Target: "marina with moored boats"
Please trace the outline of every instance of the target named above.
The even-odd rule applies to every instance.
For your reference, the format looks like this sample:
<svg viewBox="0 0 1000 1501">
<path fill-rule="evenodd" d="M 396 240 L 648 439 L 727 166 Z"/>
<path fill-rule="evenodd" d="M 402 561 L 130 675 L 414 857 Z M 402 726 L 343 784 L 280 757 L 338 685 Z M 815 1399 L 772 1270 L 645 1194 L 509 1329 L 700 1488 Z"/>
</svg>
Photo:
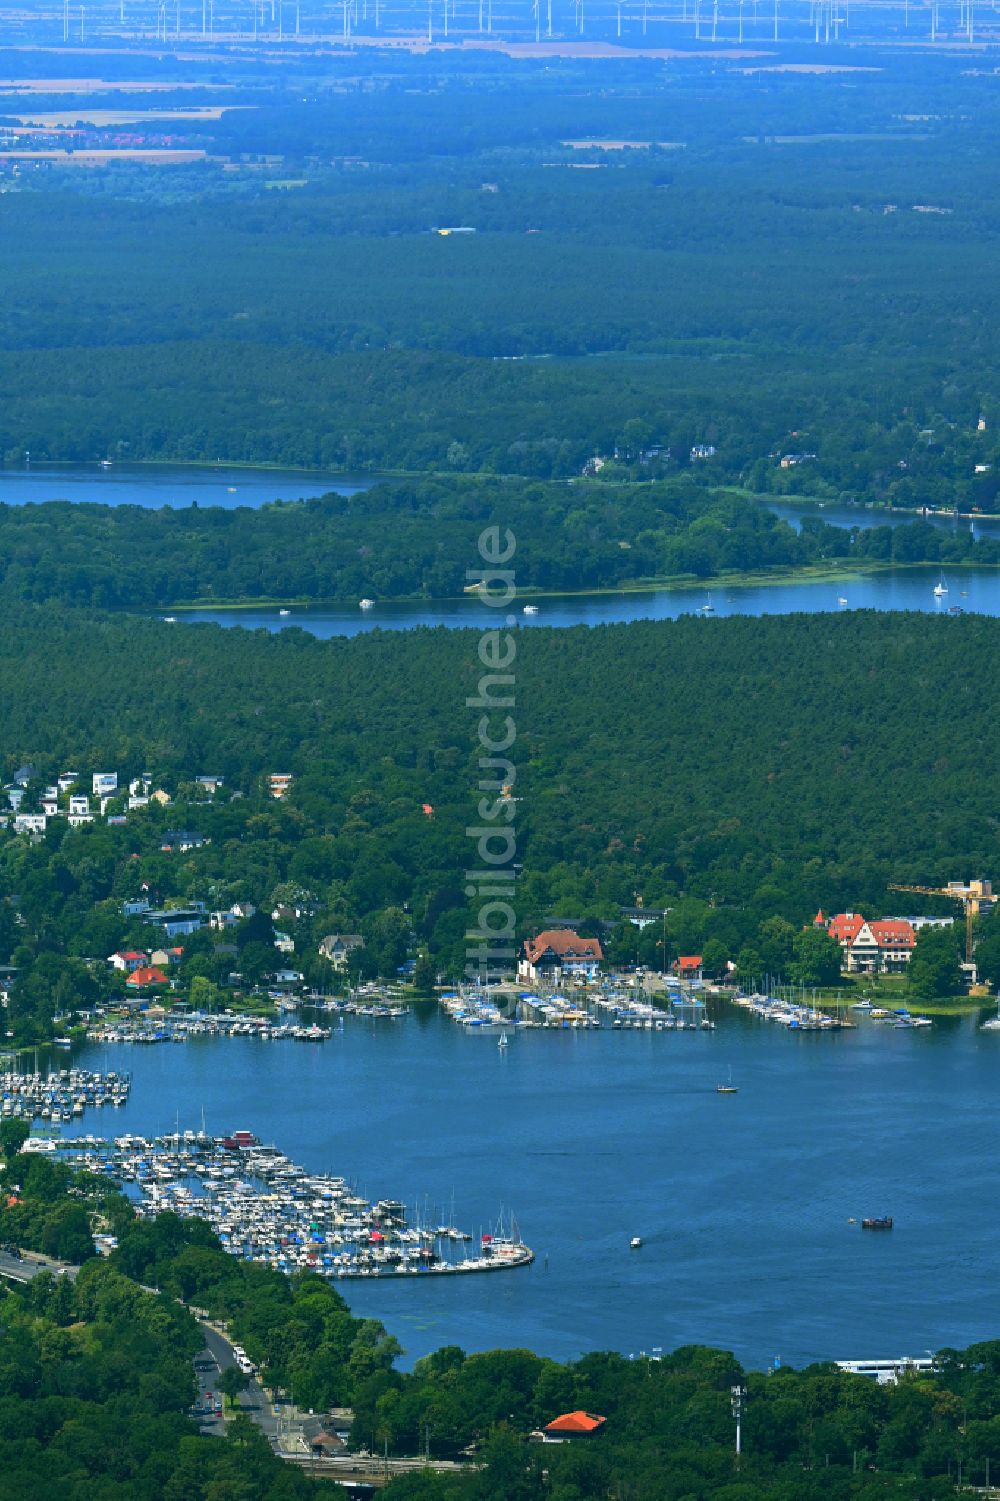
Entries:
<svg viewBox="0 0 1000 1501">
<path fill-rule="evenodd" d="M 448 1018 L 465 1029 L 508 1029 L 515 1031 L 538 1029 L 678 1031 L 715 1030 L 715 1022 L 708 1016 L 704 999 L 690 987 L 668 986 L 657 992 L 655 1000 L 639 986 L 628 988 L 621 983 L 607 983 L 579 988 L 569 995 L 561 991 L 538 993 L 506 987 L 493 988 L 469 986 L 442 995 L 439 1002 Z"/>
<path fill-rule="evenodd" d="M 121 1107 L 127 1103 L 131 1087 L 131 1076 L 123 1072 L 101 1072 L 80 1068 L 70 1068 L 43 1073 L 37 1070 L 30 1072 L 0 1072 L 0 1118 L 25 1120 L 57 1125 L 81 1117 L 89 1109 L 99 1109 L 106 1106 Z"/>
<path fill-rule="evenodd" d="M 438 1001 L 417 1002 L 398 1020 L 334 1015 L 303 1009 L 290 1021 L 334 1028 L 325 1044 L 279 1046 L 255 1036 L 195 1034 L 184 1047 L 86 1044 L 72 1062 L 133 1076 L 127 1106 L 47 1130 L 51 1160 L 66 1160 L 57 1142 L 72 1135 L 97 1171 L 128 1132 L 130 1157 L 156 1145 L 157 1174 L 124 1185 L 135 1203 L 209 1212 L 236 1257 L 251 1253 L 290 1269 L 313 1268 L 342 1288 L 355 1311 L 401 1328 L 410 1360 L 456 1338 L 479 1350 L 526 1341 L 531 1328 L 543 1328 L 545 1352 L 573 1359 L 587 1349 L 641 1348 L 656 1332 L 666 1346 L 700 1338 L 704 1331 L 706 1285 L 725 1288 L 713 1304 L 711 1335 L 721 1343 L 742 1319 L 741 1354 L 805 1361 L 846 1343 L 902 1349 L 905 1329 L 885 1301 L 858 1288 L 913 1274 L 914 1254 L 927 1252 L 926 1345 L 971 1342 L 994 1265 L 988 1220 L 970 1227 L 973 1250 L 969 1281 L 942 1295 L 937 1268 L 990 1154 L 979 1126 L 993 1091 L 999 1031 L 978 1031 L 997 1011 L 986 997 L 979 1015 L 935 1016 L 932 1028 L 907 1030 L 858 1010 L 867 987 L 842 989 L 841 1014 L 859 1025 L 834 1032 L 770 1025 L 706 985 L 703 1008 L 675 1006 L 656 992 L 656 1015 L 715 1020 L 716 1031 L 687 1028 L 673 1040 L 653 1028 L 612 1026 L 618 1001 L 653 1006 L 653 987 L 608 979 L 586 1002 L 602 1026 L 460 1026 Z M 304 1217 L 314 1196 L 305 1180 L 338 1178 L 371 1208 L 390 1195 L 408 1206 L 403 1231 L 423 1231 L 420 1240 L 327 1242 L 352 1228 Z M 284 1193 L 283 1180 L 248 1178 L 246 1153 L 184 1150 L 184 1125 L 200 1128 L 203 1106 L 212 1139 L 244 1123 L 300 1168 L 291 1213 L 266 1197 Z M 535 1261 L 507 1279 L 436 1272 L 418 1250 L 429 1245 L 446 1265 L 495 1261 L 480 1254 L 500 1205 L 515 1205 Z M 941 1167 L 939 1120 L 955 1104 L 951 1081 L 959 1068 L 965 1083 L 962 1150 Z M 789 1300 L 786 1279 L 810 1266 L 825 1296 Z M 585 986 L 515 988 L 578 1003 Z M 783 1193 L 762 1216 L 756 1184 L 778 1180 Z M 892 1233 L 860 1232 L 860 1216 L 893 1215 Z M 773 998 L 811 1003 L 813 991 L 771 986 Z M 932 1185 L 911 1170 L 914 1156 L 940 1166 Z M 72 1059 L 39 1049 L 39 1066 L 57 1071 Z M 845 1109 L 864 1112 L 865 1131 L 844 1132 Z M 871 1008 L 890 1010 L 897 1002 L 872 987 Z M 473 1236 L 469 1241 L 426 1238 L 450 1227 Z M 737 1094 L 719 1093 L 731 1069 Z M 397 1254 L 418 1272 L 393 1271 Z M 192 1172 L 197 1161 L 224 1176 Z M 803 1045 L 810 1067 L 794 1066 Z"/>
<path fill-rule="evenodd" d="M 535 1254 L 520 1238 L 514 1219 L 503 1219 L 475 1235 L 440 1219 L 425 1224 L 426 1213 L 418 1206 L 410 1224 L 406 1206 L 398 1199 L 369 1200 L 342 1177 L 308 1171 L 249 1131 L 238 1130 L 221 1137 L 179 1130 L 153 1139 L 128 1134 L 108 1141 L 91 1136 L 60 1141 L 58 1149 L 77 1165 L 124 1188 L 141 1217 L 150 1218 L 166 1211 L 207 1221 L 228 1253 L 287 1272 L 310 1271 L 328 1278 L 346 1278 L 495 1272 L 530 1265 Z"/>
</svg>

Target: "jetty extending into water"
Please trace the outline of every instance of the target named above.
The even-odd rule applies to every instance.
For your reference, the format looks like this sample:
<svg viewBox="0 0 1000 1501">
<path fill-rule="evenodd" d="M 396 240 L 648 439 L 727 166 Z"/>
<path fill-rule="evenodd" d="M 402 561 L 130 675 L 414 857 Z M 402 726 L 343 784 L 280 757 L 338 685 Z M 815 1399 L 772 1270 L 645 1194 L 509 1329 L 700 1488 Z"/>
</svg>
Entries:
<svg viewBox="0 0 1000 1501">
<path fill-rule="evenodd" d="M 112 1016 L 93 1021 L 86 1031 L 86 1041 L 103 1044 L 127 1043 L 131 1044 L 184 1043 L 199 1037 L 245 1037 L 268 1041 L 289 1041 L 322 1042 L 330 1039 L 334 1030 L 315 1021 L 308 1023 L 295 1020 L 293 1013 L 305 1009 L 337 1017 L 342 1031 L 345 1017 L 380 1019 L 398 1019 L 408 1014 L 409 1007 L 378 987 L 367 987 L 344 999 L 321 997 L 302 999 L 285 996 L 277 1001 L 279 1016 L 262 1016 L 228 1010 L 209 1014 L 178 1009 L 151 1008 L 129 1016 Z"/>
<path fill-rule="evenodd" d="M 160 1018 L 151 1018 L 144 1012 L 135 1017 L 118 1019 L 91 1026 L 86 1033 L 86 1041 L 101 1044 L 133 1044 L 184 1043 L 196 1037 L 251 1037 L 266 1041 L 285 1041 L 324 1042 L 332 1036 L 332 1030 L 315 1024 L 282 1023 L 270 1019 L 227 1012 L 210 1016 L 168 1014 Z"/>
<path fill-rule="evenodd" d="M 409 1224 L 406 1206 L 397 1199 L 368 1200 L 339 1176 L 311 1173 L 246 1130 L 223 1137 L 179 1131 L 153 1140 L 127 1134 L 109 1142 L 90 1136 L 59 1143 L 78 1165 L 119 1185 L 134 1199 L 138 1215 L 151 1218 L 164 1211 L 207 1220 L 229 1253 L 288 1272 L 308 1270 L 331 1279 L 486 1273 L 530 1265 L 535 1253 L 520 1240 L 515 1221 L 501 1222 L 475 1236 L 448 1223 Z"/>
<path fill-rule="evenodd" d="M 501 987 L 490 988 L 471 985 L 442 995 L 439 1000 L 448 1017 L 463 1028 L 519 1031 L 537 1029 L 680 1031 L 714 1030 L 715 1024 L 707 1015 L 703 999 L 688 987 L 669 983 L 653 1000 L 640 988 L 627 989 L 619 984 L 603 982 L 598 986 L 584 987 L 568 994 L 562 991 L 535 992 Z"/>
<path fill-rule="evenodd" d="M 763 992 L 742 993 L 738 992 L 732 996 L 733 1004 L 746 1010 L 758 1019 L 773 1022 L 793 1030 L 826 1031 L 855 1029 L 856 1023 L 845 1016 L 830 1014 L 806 1002 L 798 1003 Z"/>
</svg>

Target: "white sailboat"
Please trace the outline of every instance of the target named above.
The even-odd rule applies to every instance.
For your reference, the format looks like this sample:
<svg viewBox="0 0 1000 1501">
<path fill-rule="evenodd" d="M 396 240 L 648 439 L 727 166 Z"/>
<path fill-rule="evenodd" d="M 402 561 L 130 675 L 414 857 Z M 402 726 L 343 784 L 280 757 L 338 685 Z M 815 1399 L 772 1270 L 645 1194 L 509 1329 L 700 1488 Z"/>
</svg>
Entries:
<svg viewBox="0 0 1000 1501">
<path fill-rule="evenodd" d="M 948 593 L 948 586 L 943 571 L 940 576 L 939 581 L 934 587 L 933 592 L 935 596 L 942 597 Z"/>
<path fill-rule="evenodd" d="M 720 1094 L 734 1094 L 738 1092 L 738 1086 L 733 1083 L 732 1076 L 732 1070 L 730 1066 L 728 1073 L 728 1078 L 726 1082 L 717 1083 L 716 1092 Z"/>
<path fill-rule="evenodd" d="M 708 593 L 705 601 L 700 608 L 701 613 L 710 613 L 714 612 L 714 606 L 710 593 Z"/>
<path fill-rule="evenodd" d="M 981 1024 L 980 1030 L 993 1031 L 1000 1031 L 1000 993 L 998 993 L 997 1000 L 997 1011 L 995 1016 L 988 1019 Z"/>
</svg>

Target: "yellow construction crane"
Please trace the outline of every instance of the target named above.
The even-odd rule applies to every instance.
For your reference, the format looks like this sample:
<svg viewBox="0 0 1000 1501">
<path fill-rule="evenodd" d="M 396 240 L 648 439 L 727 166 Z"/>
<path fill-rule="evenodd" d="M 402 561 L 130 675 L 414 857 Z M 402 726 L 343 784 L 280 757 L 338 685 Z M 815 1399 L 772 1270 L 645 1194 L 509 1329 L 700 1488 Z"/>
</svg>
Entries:
<svg viewBox="0 0 1000 1501">
<path fill-rule="evenodd" d="M 889 883 L 888 890 L 938 896 L 960 902 L 964 909 L 966 928 L 966 963 L 971 964 L 973 960 L 973 931 L 974 919 L 982 911 L 989 911 L 996 900 L 992 892 L 991 881 L 975 880 L 967 883 L 951 882 L 945 887 L 937 887 Z"/>
</svg>

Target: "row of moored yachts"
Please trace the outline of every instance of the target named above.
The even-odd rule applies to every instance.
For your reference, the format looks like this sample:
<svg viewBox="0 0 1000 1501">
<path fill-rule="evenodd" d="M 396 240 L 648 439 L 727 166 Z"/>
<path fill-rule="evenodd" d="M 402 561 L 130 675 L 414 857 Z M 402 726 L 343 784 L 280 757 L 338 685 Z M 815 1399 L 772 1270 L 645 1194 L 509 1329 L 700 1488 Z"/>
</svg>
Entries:
<svg viewBox="0 0 1000 1501">
<path fill-rule="evenodd" d="M 124 1073 L 102 1073 L 85 1069 L 74 1068 L 45 1074 L 38 1072 L 20 1073 L 11 1071 L 0 1074 L 0 1117 L 7 1119 L 39 1120 L 57 1125 L 81 1116 L 86 1109 L 108 1106 L 124 1106 L 127 1102 L 131 1085 L 130 1076 Z"/>
</svg>

